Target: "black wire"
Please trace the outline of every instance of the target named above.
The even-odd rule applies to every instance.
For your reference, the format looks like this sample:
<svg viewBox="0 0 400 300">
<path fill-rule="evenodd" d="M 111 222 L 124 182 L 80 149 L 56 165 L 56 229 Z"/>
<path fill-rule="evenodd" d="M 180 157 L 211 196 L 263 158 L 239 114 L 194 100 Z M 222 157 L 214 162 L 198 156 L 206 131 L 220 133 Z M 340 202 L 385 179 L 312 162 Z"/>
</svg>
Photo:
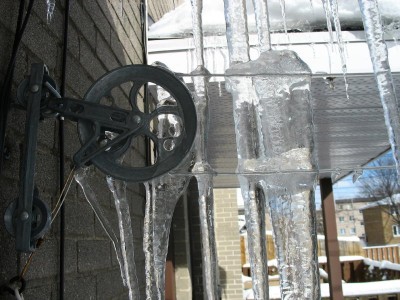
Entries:
<svg viewBox="0 0 400 300">
<path fill-rule="evenodd" d="M 17 57 L 18 49 L 32 11 L 33 5 L 35 0 L 30 0 L 24 19 L 23 15 L 25 4 L 25 0 L 21 0 L 20 3 L 17 23 L 14 40 L 11 57 L 9 62 L 4 80 L 1 88 L 0 101 L 0 109 L 1 113 L 0 118 L 1 118 L 0 125 L 0 173 L 1 173 L 3 164 L 4 154 L 4 149 L 6 128 L 7 122 L 8 112 L 10 107 L 11 101 L 10 94 L 13 77 L 14 73 L 16 57 Z"/>
<path fill-rule="evenodd" d="M 59 299 L 64 300 L 65 279 L 65 204 L 62 204 L 60 211 L 60 258 L 59 271 L 60 275 L 59 292 Z M 65 4 L 63 36 L 63 48 L 62 61 L 61 80 L 61 84 L 60 91 L 61 97 L 65 97 L 66 83 L 66 73 L 67 59 L 68 39 L 69 18 L 70 8 L 70 0 L 65 0 Z M 59 173 L 60 171 L 59 180 L 60 191 L 61 193 L 64 185 L 65 164 L 64 161 L 65 154 L 64 151 L 65 144 L 64 133 L 64 122 L 62 118 L 59 118 Z"/>
</svg>

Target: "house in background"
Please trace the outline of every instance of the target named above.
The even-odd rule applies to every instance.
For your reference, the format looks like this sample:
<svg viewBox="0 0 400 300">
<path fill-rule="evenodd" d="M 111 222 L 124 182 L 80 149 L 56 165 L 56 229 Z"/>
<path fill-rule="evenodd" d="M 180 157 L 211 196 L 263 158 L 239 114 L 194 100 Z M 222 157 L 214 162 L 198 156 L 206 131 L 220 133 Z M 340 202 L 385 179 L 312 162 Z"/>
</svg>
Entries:
<svg viewBox="0 0 400 300">
<path fill-rule="evenodd" d="M 396 222 L 395 213 L 391 207 L 388 197 L 383 199 L 370 203 L 359 209 L 363 214 L 367 245 L 370 246 L 381 245 L 396 244 L 400 244 L 400 225 Z M 398 197 L 394 200 L 399 206 L 400 202 L 400 197 Z"/>
<path fill-rule="evenodd" d="M 372 200 L 368 198 L 353 198 L 349 199 L 336 199 L 336 214 L 337 232 L 338 236 L 356 236 L 361 239 L 365 239 L 365 231 L 363 213 L 359 210 L 366 205 L 366 202 L 370 202 Z"/>
</svg>

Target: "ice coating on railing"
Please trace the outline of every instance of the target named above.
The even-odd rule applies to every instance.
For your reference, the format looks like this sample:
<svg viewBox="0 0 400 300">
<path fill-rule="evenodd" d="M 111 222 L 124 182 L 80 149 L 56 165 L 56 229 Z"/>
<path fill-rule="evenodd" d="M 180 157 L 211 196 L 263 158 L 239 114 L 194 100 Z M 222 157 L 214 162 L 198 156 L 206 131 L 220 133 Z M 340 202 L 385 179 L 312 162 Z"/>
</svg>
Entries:
<svg viewBox="0 0 400 300">
<path fill-rule="evenodd" d="M 247 63 L 242 72 L 249 75 L 251 73 L 259 102 L 257 108 L 259 123 L 258 133 L 262 138 L 265 155 L 264 160 L 259 160 L 256 168 L 260 171 L 276 171 L 276 174 L 262 176 L 260 181 L 268 202 L 273 226 L 281 283 L 281 294 L 283 299 L 319 299 L 318 267 L 316 251 L 314 215 L 315 211 L 311 190 L 315 181 L 316 174 L 308 172 L 314 169 L 313 162 L 312 120 L 309 93 L 311 78 L 311 72 L 307 65 L 292 51 L 283 50 L 263 52 L 257 60 Z M 298 170 L 294 173 L 279 173 L 285 170 Z M 264 73 L 260 76 L 257 72 Z"/>
<path fill-rule="evenodd" d="M 246 9 L 246 4 L 244 0 L 228 1 L 224 0 L 224 4 L 226 27 L 226 34 L 231 42 L 228 42 L 229 59 L 231 63 L 249 61 L 249 44 L 247 24 Z"/>
<path fill-rule="evenodd" d="M 271 41 L 269 28 L 269 24 L 268 5 L 267 0 L 253 0 L 253 4 L 255 13 L 256 24 L 260 48 L 260 52 L 263 52 L 271 49 Z"/>
<path fill-rule="evenodd" d="M 400 119 L 397 99 L 393 83 L 393 80 L 389 63 L 387 47 L 384 38 L 383 24 L 382 23 L 377 0 L 359 0 L 359 4 L 362 15 L 364 25 L 364 29 L 377 84 L 383 109 L 384 111 L 385 123 L 387 128 L 389 139 L 397 170 L 398 178 L 400 178 L 400 151 L 399 147 L 400 139 Z"/>
<path fill-rule="evenodd" d="M 283 51 L 264 51 L 256 61 L 244 61 L 234 64 L 225 72 L 228 76 L 226 80 L 234 101 L 234 114 L 239 162 L 238 171 L 247 175 L 239 176 L 245 205 L 249 252 L 253 281 L 253 288 L 256 299 L 267 299 L 268 291 L 265 287 L 267 282 L 262 243 L 265 232 L 259 232 L 263 225 L 262 207 L 256 202 L 265 194 L 273 223 L 280 272 L 282 299 L 316 299 L 320 297 L 316 251 L 314 215 L 315 210 L 311 191 L 315 180 L 313 161 L 313 150 L 311 112 L 309 93 L 309 87 L 311 79 L 311 70 L 293 51 Z M 236 46 L 227 29 L 228 46 L 232 42 L 231 48 Z M 251 175 L 251 173 L 259 173 L 276 172 L 272 175 Z M 291 174 L 288 170 L 297 171 Z M 282 206 L 281 200 L 287 205 Z M 296 217 L 290 218 L 295 213 Z"/>
<path fill-rule="evenodd" d="M 259 200 L 255 196 L 255 188 L 257 185 L 257 178 L 242 176 L 239 180 L 244 200 L 246 226 L 248 234 L 247 240 L 253 284 L 252 286 L 255 299 L 268 299 L 269 290 L 268 287 L 268 271 L 266 251 L 261 251 L 265 248 L 266 242 L 265 229 L 263 233 L 261 228 L 265 228 L 265 212 L 261 209 Z M 255 113 L 255 103 L 258 101 L 253 87 L 252 78 L 244 76 L 226 76 L 226 88 L 232 94 L 238 161 L 238 171 L 241 172 L 244 168 L 244 163 L 248 160 L 256 160 L 259 156 L 259 142 L 257 134 L 257 125 Z M 230 70 L 234 69 L 237 64 L 245 64 L 249 59 L 249 44 L 244 42 L 248 35 L 246 20 L 246 11 L 242 1 L 228 0 L 224 0 L 227 30 L 226 28 L 229 55 L 231 66 L 225 73 L 231 75 Z M 236 24 L 235 31 L 230 28 L 230 24 Z M 233 74 L 241 74 L 234 71 Z M 236 19 L 240 20 L 238 23 Z"/>
<path fill-rule="evenodd" d="M 115 207 L 117 212 L 120 235 L 121 250 L 124 263 L 125 279 L 126 277 L 127 284 L 129 291 L 129 299 L 139 299 L 140 293 L 135 260 L 133 233 L 131 220 L 130 209 L 126 193 L 126 189 L 127 183 L 124 181 L 116 179 L 110 176 L 106 177 L 108 186 L 113 195 Z"/>
<path fill-rule="evenodd" d="M 196 61 L 198 66 L 204 66 L 204 58 L 203 53 L 204 45 L 203 47 L 202 28 L 202 19 L 201 17 L 203 2 L 202 0 L 189 0 L 191 1 L 192 11 L 192 17 L 193 31 L 194 43 L 196 51 Z"/>
<path fill-rule="evenodd" d="M 103 210 L 97 199 L 96 193 L 94 192 L 89 183 L 89 178 L 91 175 L 92 170 L 89 167 L 76 170 L 74 178 L 81 187 L 88 202 L 92 208 L 101 225 L 110 239 L 113 245 L 120 268 L 121 273 L 121 277 L 125 286 L 128 286 L 125 270 L 125 266 L 120 241 L 109 222 L 109 220 L 107 219 Z"/>
</svg>

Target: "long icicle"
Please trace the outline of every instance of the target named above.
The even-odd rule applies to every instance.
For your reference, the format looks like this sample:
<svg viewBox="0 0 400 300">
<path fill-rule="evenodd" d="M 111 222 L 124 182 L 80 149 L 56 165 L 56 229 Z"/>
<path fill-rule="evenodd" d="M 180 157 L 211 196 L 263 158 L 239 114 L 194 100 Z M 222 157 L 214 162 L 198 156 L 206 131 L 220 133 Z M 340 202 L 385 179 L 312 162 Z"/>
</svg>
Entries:
<svg viewBox="0 0 400 300">
<path fill-rule="evenodd" d="M 127 280 L 127 284 L 129 291 L 129 299 L 138 299 L 140 293 L 135 261 L 134 248 L 133 233 L 130 213 L 130 209 L 126 193 L 126 187 L 127 185 L 125 181 L 115 179 L 110 176 L 106 177 L 108 186 L 113 195 L 115 205 L 117 213 L 120 233 L 120 238 L 122 255 L 124 262 L 124 266 L 125 276 Z"/>
<path fill-rule="evenodd" d="M 147 189 L 146 193 L 147 197 L 145 223 L 144 249 L 149 252 L 145 255 L 146 273 L 146 296 L 148 300 L 161 300 L 165 299 L 165 273 L 166 259 L 168 251 L 169 238 L 172 219 L 176 204 L 182 194 L 186 190 L 190 177 L 186 176 L 172 175 L 168 174 L 152 180 L 150 184 L 146 184 Z"/>
<path fill-rule="evenodd" d="M 81 187 L 88 202 L 92 208 L 101 225 L 110 239 L 115 250 L 116 254 L 117 260 L 120 266 L 121 275 L 124 285 L 127 286 L 128 285 L 125 271 L 124 259 L 123 257 L 119 239 L 105 215 L 105 214 L 98 201 L 95 193 L 91 187 L 89 183 L 89 175 L 91 171 L 89 167 L 85 168 L 77 169 L 74 177 L 76 181 Z"/>
<path fill-rule="evenodd" d="M 395 91 L 390 67 L 388 57 L 388 52 L 384 37 L 383 25 L 380 16 L 378 4 L 376 0 L 359 0 L 359 4 L 362 15 L 367 42 L 378 88 L 384 112 L 385 121 L 393 156 L 395 161 L 399 182 L 400 180 L 400 118 L 398 106 L 398 102 Z"/>
<path fill-rule="evenodd" d="M 194 95 L 194 102 L 196 107 L 197 119 L 197 129 L 195 143 L 195 164 L 192 170 L 197 180 L 199 195 L 199 207 L 201 226 L 202 259 L 204 299 L 215 300 L 219 299 L 218 286 L 218 265 L 215 236 L 214 219 L 213 174 L 207 158 L 207 147 L 206 143 L 207 139 L 209 118 L 209 99 L 207 87 L 210 72 L 204 66 L 204 54 L 202 24 L 202 16 L 203 0 L 191 0 L 192 10 L 193 35 L 197 60 L 197 68 L 191 73 L 195 75 L 193 78 L 195 94 Z"/>
</svg>

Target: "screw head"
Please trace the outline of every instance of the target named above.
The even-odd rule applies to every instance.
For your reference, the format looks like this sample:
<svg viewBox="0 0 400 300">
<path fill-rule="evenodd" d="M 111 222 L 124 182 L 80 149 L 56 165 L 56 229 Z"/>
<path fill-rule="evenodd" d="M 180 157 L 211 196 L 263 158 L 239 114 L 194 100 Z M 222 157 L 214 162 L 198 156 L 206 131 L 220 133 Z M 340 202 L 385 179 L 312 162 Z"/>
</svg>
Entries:
<svg viewBox="0 0 400 300">
<path fill-rule="evenodd" d="M 20 220 L 22 221 L 26 221 L 29 217 L 29 213 L 25 211 L 23 211 L 20 215 Z"/>
<path fill-rule="evenodd" d="M 135 115 L 134 117 L 133 115 L 133 121 L 137 124 L 139 124 L 141 121 L 141 117 L 139 115 Z"/>
<path fill-rule="evenodd" d="M 39 91 L 39 85 L 36 84 L 31 87 L 31 92 L 35 93 Z"/>
</svg>

